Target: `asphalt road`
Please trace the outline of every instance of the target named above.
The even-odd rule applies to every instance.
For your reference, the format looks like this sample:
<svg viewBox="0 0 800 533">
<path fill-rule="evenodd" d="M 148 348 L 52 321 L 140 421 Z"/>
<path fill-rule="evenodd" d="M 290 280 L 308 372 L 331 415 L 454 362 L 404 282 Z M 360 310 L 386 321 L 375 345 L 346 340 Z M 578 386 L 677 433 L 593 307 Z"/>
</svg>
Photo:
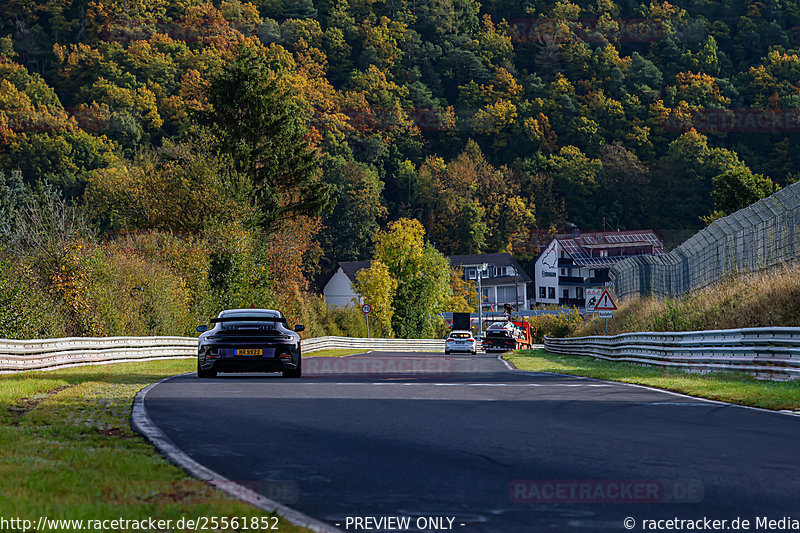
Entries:
<svg viewBox="0 0 800 533">
<path fill-rule="evenodd" d="M 304 379 L 292 380 L 273 375 L 224 375 L 207 381 L 184 375 L 154 387 L 144 401 L 150 417 L 178 447 L 202 464 L 305 513 L 349 531 L 375 531 L 373 521 L 356 526 L 355 518 L 387 516 L 411 518 L 409 531 L 511 532 L 624 531 L 623 520 L 633 518 L 633 531 L 643 531 L 643 520 L 670 519 L 749 520 L 753 532 L 759 517 L 800 519 L 800 418 L 712 403 L 643 388 L 566 376 L 512 371 L 493 356 L 375 353 L 347 358 L 304 359 Z M 442 517 L 440 530 L 417 521 L 418 517 Z"/>
</svg>

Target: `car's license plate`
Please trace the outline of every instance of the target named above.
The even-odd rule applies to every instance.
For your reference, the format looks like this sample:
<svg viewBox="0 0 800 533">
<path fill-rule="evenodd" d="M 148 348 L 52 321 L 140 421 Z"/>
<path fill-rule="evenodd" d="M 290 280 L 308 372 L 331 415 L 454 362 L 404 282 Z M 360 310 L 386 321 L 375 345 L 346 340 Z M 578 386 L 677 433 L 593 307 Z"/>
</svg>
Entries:
<svg viewBox="0 0 800 533">
<path fill-rule="evenodd" d="M 466 341 L 458 341 L 455 343 L 463 345 L 464 343 L 465 345 Z"/>
<path fill-rule="evenodd" d="M 237 349 L 236 351 L 236 355 L 239 356 L 259 356 L 263 353 L 262 349 Z"/>
</svg>

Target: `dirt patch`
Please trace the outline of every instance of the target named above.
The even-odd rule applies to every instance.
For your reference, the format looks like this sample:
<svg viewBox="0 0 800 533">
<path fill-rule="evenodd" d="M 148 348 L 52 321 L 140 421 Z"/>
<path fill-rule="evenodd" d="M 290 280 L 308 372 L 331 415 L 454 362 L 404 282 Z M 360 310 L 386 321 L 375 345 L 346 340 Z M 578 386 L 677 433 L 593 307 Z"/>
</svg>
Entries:
<svg viewBox="0 0 800 533">
<path fill-rule="evenodd" d="M 129 439 L 136 438 L 138 435 L 128 433 L 123 430 L 119 428 L 112 428 L 108 429 L 99 429 L 98 432 L 99 433 L 106 436 L 110 436 L 117 437 L 125 439 Z"/>
<path fill-rule="evenodd" d="M 44 392 L 35 394 L 33 396 L 21 399 L 20 402 L 10 407 L 8 411 L 12 419 L 12 424 L 18 423 L 20 418 L 37 407 L 41 402 L 56 394 L 71 387 L 73 385 L 66 385 Z"/>
</svg>

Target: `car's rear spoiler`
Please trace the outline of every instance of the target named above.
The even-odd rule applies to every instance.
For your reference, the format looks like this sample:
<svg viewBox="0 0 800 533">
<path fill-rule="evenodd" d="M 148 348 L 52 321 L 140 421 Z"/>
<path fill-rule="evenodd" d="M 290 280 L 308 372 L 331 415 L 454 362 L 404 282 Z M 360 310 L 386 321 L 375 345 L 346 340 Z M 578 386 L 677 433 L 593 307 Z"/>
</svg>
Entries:
<svg viewBox="0 0 800 533">
<path fill-rule="evenodd" d="M 213 324 L 223 322 L 240 322 L 244 321 L 263 322 L 279 322 L 287 325 L 287 320 L 283 317 L 254 316 L 253 316 L 232 316 L 228 317 L 220 317 L 212 318 L 208 321 Z"/>
</svg>

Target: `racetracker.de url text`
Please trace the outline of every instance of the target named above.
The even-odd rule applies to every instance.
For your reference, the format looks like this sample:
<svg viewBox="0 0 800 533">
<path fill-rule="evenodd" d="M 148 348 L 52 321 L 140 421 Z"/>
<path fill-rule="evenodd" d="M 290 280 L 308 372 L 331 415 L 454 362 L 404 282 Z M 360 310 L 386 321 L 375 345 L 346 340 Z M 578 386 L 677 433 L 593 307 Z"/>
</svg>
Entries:
<svg viewBox="0 0 800 533">
<path fill-rule="evenodd" d="M 158 531 L 162 532 L 179 531 L 215 531 L 232 529 L 242 531 L 278 531 L 278 518 L 274 516 L 230 517 L 203 516 L 195 518 L 165 519 L 160 519 L 149 517 L 142 519 L 127 519 L 123 518 L 109 519 L 52 519 L 45 516 L 41 516 L 34 520 L 17 517 L 0 517 L 0 531 L 7 532 L 18 531 L 22 532 L 35 530 L 40 533 L 47 533 L 61 531 L 84 531 L 95 532 L 130 531 L 149 532 Z"/>
<path fill-rule="evenodd" d="M 764 516 L 759 517 L 747 518 L 738 517 L 734 519 L 716 519 L 705 517 L 697 519 L 682 519 L 677 517 L 668 519 L 637 519 L 633 517 L 627 517 L 623 522 L 625 529 L 640 531 L 756 531 L 760 532 L 779 531 L 800 531 L 800 519 L 789 516 L 771 518 Z"/>
</svg>

